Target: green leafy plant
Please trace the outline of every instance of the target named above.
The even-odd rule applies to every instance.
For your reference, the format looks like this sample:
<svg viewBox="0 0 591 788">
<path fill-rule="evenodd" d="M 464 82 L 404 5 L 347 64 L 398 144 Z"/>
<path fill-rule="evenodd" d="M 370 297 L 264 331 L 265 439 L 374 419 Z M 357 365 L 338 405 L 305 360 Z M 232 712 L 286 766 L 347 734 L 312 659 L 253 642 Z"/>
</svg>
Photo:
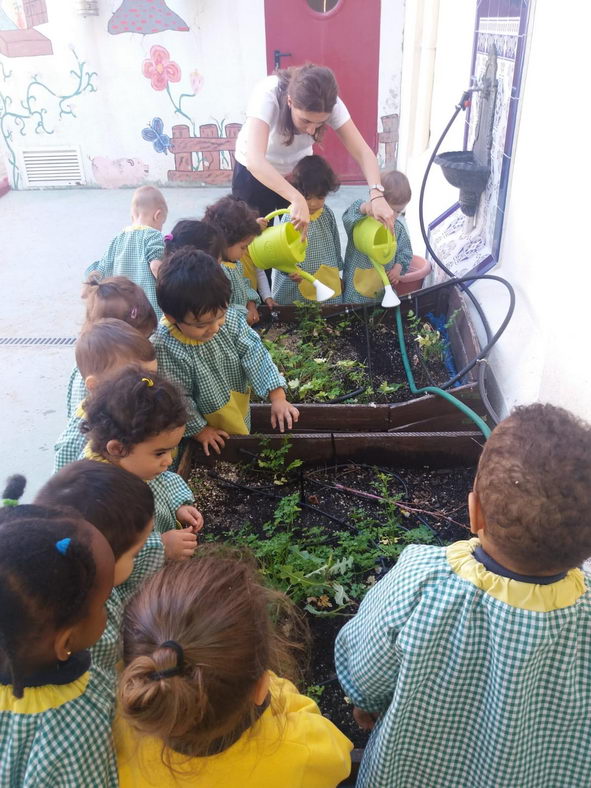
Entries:
<svg viewBox="0 0 591 788">
<path fill-rule="evenodd" d="M 308 685 L 304 690 L 304 695 L 305 695 L 313 700 L 318 704 L 319 704 L 325 689 L 325 686 L 321 685 Z"/>
<path fill-rule="evenodd" d="M 301 459 L 295 459 L 289 462 L 287 456 L 289 452 L 291 444 L 289 436 L 285 435 L 282 440 L 281 445 L 277 448 L 272 448 L 270 437 L 261 435 L 257 460 L 258 467 L 269 471 L 273 474 L 273 483 L 279 486 L 287 483 L 287 474 L 299 467 L 304 463 Z"/>
</svg>

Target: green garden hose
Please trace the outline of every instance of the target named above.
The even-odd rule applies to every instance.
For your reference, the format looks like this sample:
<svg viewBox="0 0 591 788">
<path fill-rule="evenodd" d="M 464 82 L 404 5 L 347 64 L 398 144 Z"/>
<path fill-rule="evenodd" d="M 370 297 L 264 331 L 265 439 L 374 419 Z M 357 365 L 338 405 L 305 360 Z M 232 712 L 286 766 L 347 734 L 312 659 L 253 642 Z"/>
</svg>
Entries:
<svg viewBox="0 0 591 788">
<path fill-rule="evenodd" d="M 474 411 L 447 391 L 434 386 L 428 386 L 417 389 L 408 357 L 405 343 L 400 306 L 395 307 L 396 315 L 396 321 L 399 340 L 399 344 L 405 371 L 410 389 L 413 394 L 431 393 L 440 396 L 448 401 L 456 407 L 473 421 L 486 439 L 490 436 L 491 430 L 481 417 Z"/>
</svg>

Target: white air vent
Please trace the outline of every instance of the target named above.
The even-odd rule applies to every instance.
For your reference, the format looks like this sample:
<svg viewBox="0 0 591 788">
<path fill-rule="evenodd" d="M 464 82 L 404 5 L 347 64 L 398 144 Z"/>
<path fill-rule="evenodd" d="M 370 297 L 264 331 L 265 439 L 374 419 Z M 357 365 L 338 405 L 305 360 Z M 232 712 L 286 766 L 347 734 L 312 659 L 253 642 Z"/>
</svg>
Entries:
<svg viewBox="0 0 591 788">
<path fill-rule="evenodd" d="M 78 147 L 50 147 L 29 149 L 22 151 L 26 182 L 28 187 L 32 188 L 48 186 L 61 186 L 84 185 L 85 181 L 82 166 L 80 151 Z"/>
</svg>

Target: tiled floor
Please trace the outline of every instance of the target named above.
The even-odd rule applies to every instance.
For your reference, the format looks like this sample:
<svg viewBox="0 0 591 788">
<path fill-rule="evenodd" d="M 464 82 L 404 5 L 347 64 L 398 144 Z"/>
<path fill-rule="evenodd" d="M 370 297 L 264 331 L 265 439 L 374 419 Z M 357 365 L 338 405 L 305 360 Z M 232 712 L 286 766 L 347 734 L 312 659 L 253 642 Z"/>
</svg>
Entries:
<svg viewBox="0 0 591 788">
<path fill-rule="evenodd" d="M 11 192 L 0 199 L 0 224 L 4 240 L 1 261 L 0 340 L 6 337 L 73 337 L 77 335 L 83 315 L 80 293 L 83 271 L 89 263 L 101 256 L 111 239 L 128 221 L 131 190 L 56 190 Z M 0 363 L 4 373 L 0 385 L 0 444 L 2 451 L 0 482 L 15 471 L 25 474 L 29 483 L 23 500 L 29 500 L 51 473 L 53 461 L 53 444 L 65 425 L 65 394 L 67 381 L 74 362 L 73 346 L 8 346 L 0 344 Z M 181 217 L 201 217 L 206 206 L 228 192 L 225 188 L 177 189 L 163 189 L 169 206 L 169 217 L 165 232 Z M 338 218 L 352 201 L 366 194 L 364 187 L 344 187 L 328 200 Z"/>
</svg>

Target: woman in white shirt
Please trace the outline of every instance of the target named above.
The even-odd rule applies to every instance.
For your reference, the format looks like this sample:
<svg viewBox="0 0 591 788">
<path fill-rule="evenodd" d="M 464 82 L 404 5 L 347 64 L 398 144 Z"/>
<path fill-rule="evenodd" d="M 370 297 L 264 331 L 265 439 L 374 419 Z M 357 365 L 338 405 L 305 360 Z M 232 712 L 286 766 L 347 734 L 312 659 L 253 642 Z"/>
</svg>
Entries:
<svg viewBox="0 0 591 788">
<path fill-rule="evenodd" d="M 305 233 L 310 220 L 306 199 L 286 178 L 300 159 L 313 153 L 312 144 L 321 140 L 326 126 L 332 127 L 350 154 L 358 163 L 368 183 L 373 216 L 393 231 L 394 214 L 383 196 L 378 164 L 375 155 L 353 122 L 345 105 L 338 96 L 338 88 L 334 74 L 329 68 L 308 64 L 281 71 L 264 79 L 255 87 L 247 107 L 247 120 L 237 136 L 232 191 L 235 196 L 244 200 L 263 216 L 278 208 L 289 207 L 292 222 L 297 229 Z"/>
</svg>

